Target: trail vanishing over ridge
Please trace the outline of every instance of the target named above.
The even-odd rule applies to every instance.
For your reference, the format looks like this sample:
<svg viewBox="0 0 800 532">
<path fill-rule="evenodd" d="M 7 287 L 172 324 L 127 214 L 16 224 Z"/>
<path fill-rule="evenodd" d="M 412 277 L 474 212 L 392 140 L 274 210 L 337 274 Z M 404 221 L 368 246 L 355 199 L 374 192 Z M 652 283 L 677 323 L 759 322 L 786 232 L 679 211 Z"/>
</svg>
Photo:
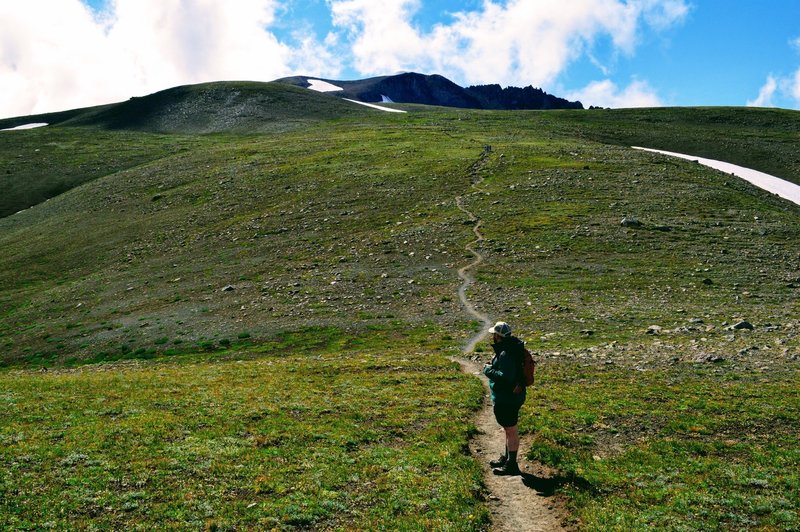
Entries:
<svg viewBox="0 0 800 532">
<path fill-rule="evenodd" d="M 493 520 L 493 530 L 503 531 L 544 532 L 563 529 L 561 522 L 565 513 L 555 504 L 547 499 L 553 495 L 555 482 L 553 472 L 544 468 L 539 464 L 521 464 L 524 470 L 535 470 L 536 475 L 526 471 L 519 476 L 507 477 L 494 475 L 488 465 L 490 459 L 500 455 L 505 450 L 505 433 L 495 420 L 489 392 L 488 379 L 483 375 L 480 362 L 474 357 L 456 359 L 463 372 L 478 377 L 484 388 L 484 403 L 475 420 L 478 433 L 469 443 L 471 454 L 482 464 L 485 484 L 490 493 L 490 504 Z M 476 257 L 473 261 L 458 270 L 458 275 L 463 281 L 458 291 L 459 300 L 469 315 L 482 322 L 480 329 L 468 341 L 462 350 L 465 357 L 469 357 L 492 323 L 492 319 L 480 311 L 466 298 L 466 291 L 474 282 L 474 277 L 468 272 L 481 264 L 485 258 L 474 247 L 485 240 L 480 230 L 481 220 L 463 204 L 464 195 L 456 197 L 457 208 L 465 213 L 473 224 L 473 229 L 476 239 L 464 247 Z M 483 181 L 481 171 L 488 161 L 491 154 L 491 147 L 486 145 L 480 157 L 470 168 L 474 188 Z"/>
<path fill-rule="evenodd" d="M 486 329 L 491 325 L 491 318 L 478 310 L 466 297 L 467 288 L 474 283 L 474 278 L 468 272 L 482 263 L 484 258 L 474 247 L 485 239 L 480 231 L 481 220 L 477 217 L 463 205 L 463 195 L 456 197 L 456 204 L 459 210 L 465 213 L 473 224 L 473 231 L 477 239 L 467 245 L 465 249 L 471 252 L 476 257 L 473 261 L 458 270 L 458 275 L 463 280 L 458 292 L 458 296 L 467 313 L 482 323 L 480 330 L 471 338 L 463 348 L 463 353 L 468 354 L 472 352 L 477 344 L 485 334 Z M 486 163 L 491 153 L 491 147 L 487 146 L 482 153 L 479 160 L 473 164 L 470 170 L 473 179 L 478 178 L 473 184 L 474 188 L 483 181 L 480 171 Z"/>
</svg>

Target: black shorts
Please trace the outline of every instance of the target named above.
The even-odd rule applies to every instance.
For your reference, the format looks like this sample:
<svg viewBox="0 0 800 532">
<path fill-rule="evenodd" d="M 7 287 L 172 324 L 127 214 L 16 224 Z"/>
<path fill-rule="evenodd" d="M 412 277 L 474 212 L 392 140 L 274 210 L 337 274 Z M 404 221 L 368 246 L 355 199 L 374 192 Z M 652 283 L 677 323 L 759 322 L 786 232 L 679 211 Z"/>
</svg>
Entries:
<svg viewBox="0 0 800 532">
<path fill-rule="evenodd" d="M 498 424 L 506 428 L 516 426 L 518 422 L 519 412 L 522 405 L 513 403 L 509 404 L 499 404 L 495 403 L 493 411 Z"/>
</svg>

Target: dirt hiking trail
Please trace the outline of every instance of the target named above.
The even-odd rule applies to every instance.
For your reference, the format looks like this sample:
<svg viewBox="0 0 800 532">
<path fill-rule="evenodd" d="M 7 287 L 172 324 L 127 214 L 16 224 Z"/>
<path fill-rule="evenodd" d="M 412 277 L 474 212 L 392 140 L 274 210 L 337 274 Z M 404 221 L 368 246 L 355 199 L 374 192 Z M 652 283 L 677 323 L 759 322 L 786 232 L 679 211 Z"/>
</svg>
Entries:
<svg viewBox="0 0 800 532">
<path fill-rule="evenodd" d="M 552 496 L 558 483 L 554 472 L 539 464 L 529 463 L 524 459 L 528 438 L 522 437 L 518 462 L 523 472 L 521 476 L 495 476 L 487 463 L 500 456 L 505 450 L 505 433 L 495 420 L 488 388 L 488 380 L 482 373 L 483 362 L 477 357 L 472 355 L 476 345 L 486 337 L 486 331 L 493 323 L 490 317 L 480 312 L 466 297 L 467 288 L 475 282 L 469 271 L 483 263 L 483 256 L 474 248 L 484 240 L 480 230 L 481 220 L 464 206 L 464 196 L 457 196 L 456 205 L 473 223 L 473 229 L 476 239 L 464 248 L 476 257 L 471 263 L 459 269 L 458 274 L 462 281 L 458 293 L 458 297 L 468 314 L 481 322 L 481 329 L 463 347 L 464 358 L 454 358 L 461 366 L 462 371 L 481 379 L 484 387 L 484 403 L 476 418 L 477 436 L 472 439 L 469 445 L 472 455 L 483 464 L 485 484 L 489 491 L 489 505 L 492 515 L 492 530 L 509 532 L 566 530 L 562 525 L 568 514 Z M 479 174 L 491 154 L 491 148 L 486 146 L 479 160 L 471 168 L 474 188 L 484 180 Z M 528 401 L 522 408 L 534 408 Z"/>
</svg>

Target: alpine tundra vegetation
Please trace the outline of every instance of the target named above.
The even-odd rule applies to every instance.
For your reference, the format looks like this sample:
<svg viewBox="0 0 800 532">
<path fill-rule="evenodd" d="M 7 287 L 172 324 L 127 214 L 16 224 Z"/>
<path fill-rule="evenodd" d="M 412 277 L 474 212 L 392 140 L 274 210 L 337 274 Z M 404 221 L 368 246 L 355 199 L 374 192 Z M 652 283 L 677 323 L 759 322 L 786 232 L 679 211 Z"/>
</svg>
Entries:
<svg viewBox="0 0 800 532">
<path fill-rule="evenodd" d="M 449 360 L 478 328 L 458 302 L 459 269 L 472 261 L 473 225 L 456 198 L 480 221 L 483 240 L 474 245 L 483 257 L 466 296 L 483 315 L 512 322 L 540 363 L 519 422 L 525 458 L 556 469 L 553 492 L 570 513 L 565 526 L 588 529 L 797 529 L 800 525 L 800 207 L 730 176 L 688 161 L 630 149 L 635 145 L 724 160 L 800 183 L 800 113 L 773 109 L 711 108 L 527 111 L 472 110 L 388 103 L 406 114 L 386 113 L 285 83 L 220 83 L 183 87 L 114 105 L 0 121 L 0 130 L 38 122 L 49 126 L 0 133 L 0 529 L 136 528 L 485 530 L 492 525 L 481 467 L 467 450 L 483 395 L 481 384 Z M 476 354 L 489 357 L 485 341 Z"/>
</svg>

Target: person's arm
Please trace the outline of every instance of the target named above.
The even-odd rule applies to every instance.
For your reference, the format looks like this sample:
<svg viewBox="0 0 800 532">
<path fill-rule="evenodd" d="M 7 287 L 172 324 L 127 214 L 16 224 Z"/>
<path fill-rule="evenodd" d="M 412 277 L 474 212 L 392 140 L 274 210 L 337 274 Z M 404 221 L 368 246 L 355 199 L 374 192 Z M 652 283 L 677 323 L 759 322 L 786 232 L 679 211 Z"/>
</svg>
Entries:
<svg viewBox="0 0 800 532">
<path fill-rule="evenodd" d="M 518 376 L 518 371 L 514 363 L 511 355 L 507 352 L 503 352 L 493 363 L 495 364 L 484 366 L 484 374 L 494 381 L 500 381 L 511 387 L 515 387 Z"/>
<path fill-rule="evenodd" d="M 486 363 L 483 368 L 483 373 L 491 380 L 496 380 L 498 374 L 498 370 L 496 366 L 498 361 L 498 356 L 499 355 L 495 354 L 491 361 Z M 498 375 L 502 376 L 502 371 Z"/>
</svg>

